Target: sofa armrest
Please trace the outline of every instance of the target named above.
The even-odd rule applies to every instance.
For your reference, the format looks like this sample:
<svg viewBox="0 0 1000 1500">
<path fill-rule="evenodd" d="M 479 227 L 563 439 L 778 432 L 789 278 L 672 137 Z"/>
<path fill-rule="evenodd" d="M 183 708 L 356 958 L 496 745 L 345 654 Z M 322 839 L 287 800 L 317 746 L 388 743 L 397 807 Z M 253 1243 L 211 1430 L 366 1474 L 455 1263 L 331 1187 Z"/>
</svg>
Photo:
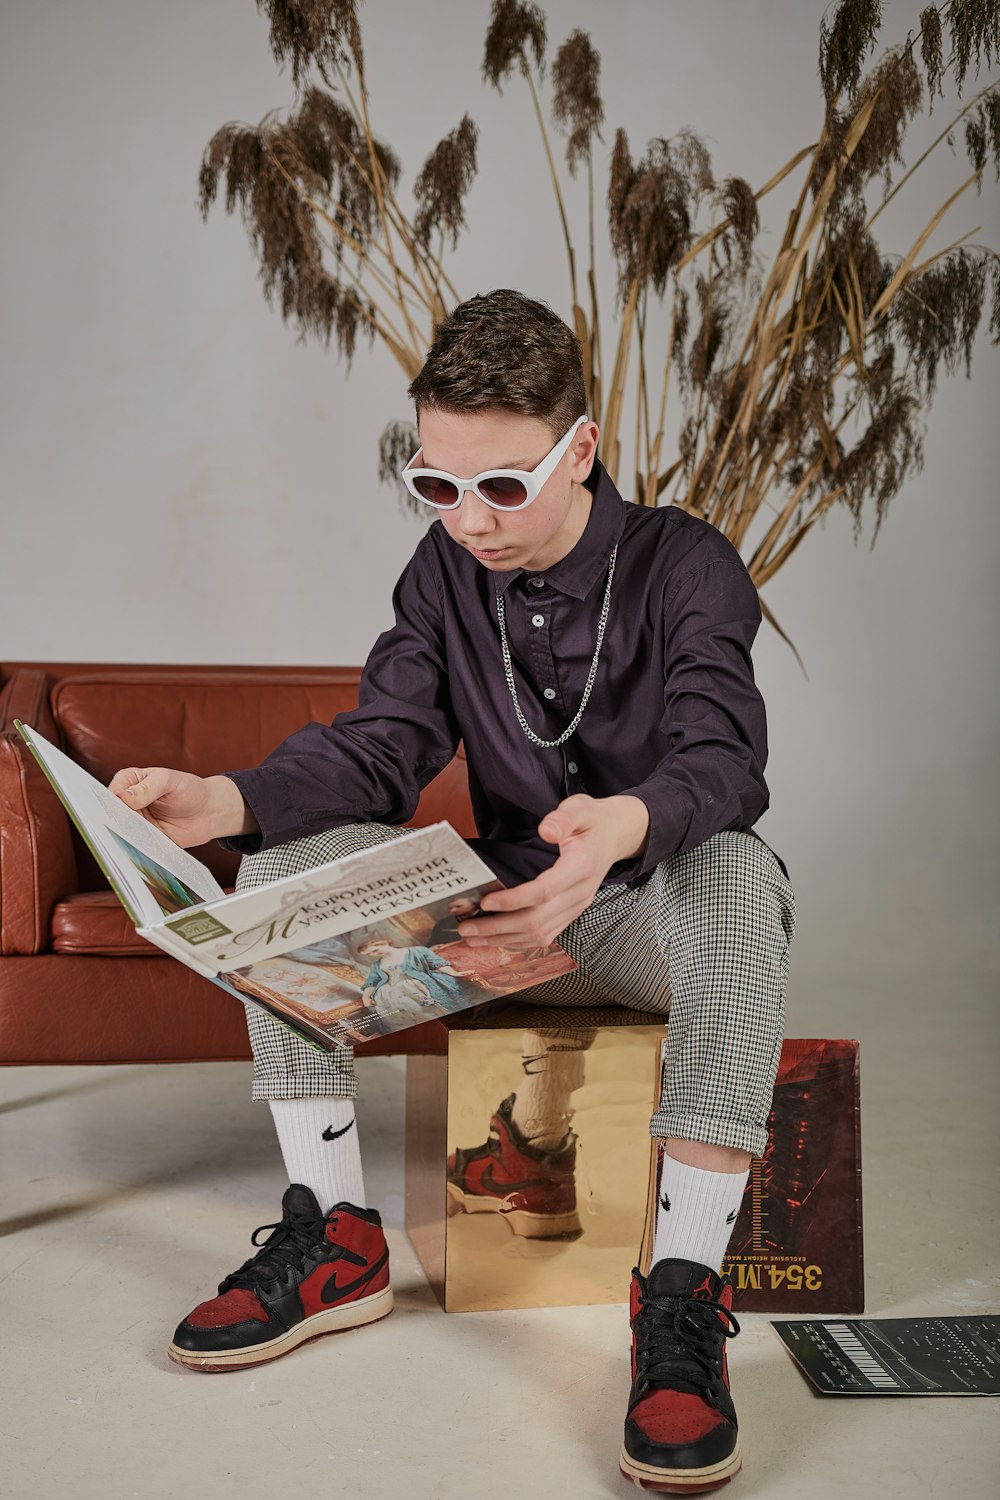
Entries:
<svg viewBox="0 0 1000 1500">
<path fill-rule="evenodd" d="M 17 669 L 0 690 L 0 955 L 28 955 L 43 952 L 48 946 L 51 914 L 55 903 L 78 890 L 78 878 L 70 821 L 61 803 L 13 724 L 17 717 L 57 745 L 61 738 L 48 702 L 53 679 L 34 667 Z"/>
</svg>

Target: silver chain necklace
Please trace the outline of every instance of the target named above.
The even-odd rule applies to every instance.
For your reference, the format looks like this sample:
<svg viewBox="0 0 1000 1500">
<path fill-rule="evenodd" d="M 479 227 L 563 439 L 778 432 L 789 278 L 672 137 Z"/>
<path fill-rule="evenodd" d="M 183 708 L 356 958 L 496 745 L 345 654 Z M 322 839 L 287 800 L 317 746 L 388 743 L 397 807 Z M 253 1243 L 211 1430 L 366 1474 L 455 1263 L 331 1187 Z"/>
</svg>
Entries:
<svg viewBox="0 0 1000 1500">
<path fill-rule="evenodd" d="M 590 696 L 595 679 L 604 636 L 610 601 L 612 584 L 617 552 L 617 543 L 610 556 L 607 583 L 598 627 L 597 642 L 582 700 L 576 716 L 558 739 L 547 741 L 536 735 L 525 719 L 517 695 L 505 624 L 504 594 L 499 591 L 497 599 L 497 612 L 500 630 L 502 651 L 506 678 L 517 717 L 523 731 L 531 743 L 543 748 L 559 747 L 569 739 L 579 725 Z"/>
</svg>

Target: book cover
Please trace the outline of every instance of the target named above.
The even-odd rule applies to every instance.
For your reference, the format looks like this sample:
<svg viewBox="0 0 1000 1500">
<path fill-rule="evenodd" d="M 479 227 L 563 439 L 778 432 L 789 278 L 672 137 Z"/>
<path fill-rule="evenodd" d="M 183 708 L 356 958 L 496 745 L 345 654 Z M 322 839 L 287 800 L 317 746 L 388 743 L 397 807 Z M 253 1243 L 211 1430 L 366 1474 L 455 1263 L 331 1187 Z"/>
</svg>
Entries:
<svg viewBox="0 0 1000 1500">
<path fill-rule="evenodd" d="M 767 1142 L 762 1158 L 754 1160 L 722 1269 L 733 1281 L 735 1309 L 756 1312 L 862 1312 L 864 1307 L 860 1128 L 859 1044 L 853 1039 L 786 1039 L 783 1045 L 767 1129 Z M 653 1140 L 644 1253 L 650 1253 L 664 1144 Z"/>
</svg>

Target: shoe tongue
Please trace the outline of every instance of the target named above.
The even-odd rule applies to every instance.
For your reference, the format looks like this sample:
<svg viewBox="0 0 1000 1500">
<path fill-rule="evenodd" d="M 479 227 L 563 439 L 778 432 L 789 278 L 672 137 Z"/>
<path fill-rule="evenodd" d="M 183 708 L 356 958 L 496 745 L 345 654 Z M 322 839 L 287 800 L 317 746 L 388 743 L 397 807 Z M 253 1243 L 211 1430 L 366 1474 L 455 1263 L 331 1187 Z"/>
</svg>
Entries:
<svg viewBox="0 0 1000 1500">
<path fill-rule="evenodd" d="M 722 1281 L 718 1274 L 705 1265 L 678 1258 L 662 1260 L 652 1267 L 646 1280 L 648 1293 L 652 1296 L 684 1296 L 716 1301 L 722 1289 Z"/>
<path fill-rule="evenodd" d="M 285 1192 L 282 1201 L 282 1209 L 283 1215 L 293 1214 L 299 1216 L 320 1219 L 324 1218 L 315 1195 L 306 1185 L 296 1183 L 289 1186 Z"/>
</svg>

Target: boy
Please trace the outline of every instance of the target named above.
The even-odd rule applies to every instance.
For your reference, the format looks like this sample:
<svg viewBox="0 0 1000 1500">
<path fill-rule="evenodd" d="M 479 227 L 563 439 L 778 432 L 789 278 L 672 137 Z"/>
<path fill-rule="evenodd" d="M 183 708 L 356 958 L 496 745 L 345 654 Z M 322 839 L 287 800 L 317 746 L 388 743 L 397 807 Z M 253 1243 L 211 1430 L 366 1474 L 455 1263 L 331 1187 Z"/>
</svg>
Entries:
<svg viewBox="0 0 1000 1500">
<path fill-rule="evenodd" d="M 545 306 L 507 290 L 467 301 L 439 326 L 425 366 L 412 385 L 422 448 L 402 473 L 409 490 L 438 513 L 394 590 L 396 624 L 379 638 L 365 667 L 357 709 L 294 733 L 257 768 L 203 779 L 157 767 L 118 771 L 110 788 L 184 846 L 215 837 L 244 854 L 238 886 L 263 882 L 399 835 L 424 787 L 464 743 L 479 838 L 471 842 L 507 888 L 484 896 L 480 915 L 458 922 L 461 940 L 521 950 L 560 941 L 580 967 L 520 996 L 553 1005 L 613 1003 L 670 1013 L 661 1105 L 649 1127 L 666 1145 L 651 1273 L 632 1279 L 633 1381 L 620 1460 L 624 1475 L 649 1488 L 706 1489 L 727 1481 L 740 1467 L 736 1417 L 728 1385 L 724 1341 L 738 1331 L 721 1266 L 753 1156 L 762 1153 L 779 1054 L 794 900 L 783 864 L 750 829 L 767 806 L 765 717 L 749 656 L 761 616 L 755 589 L 734 547 L 713 527 L 677 508 L 648 509 L 624 503 L 597 460 L 598 426 L 586 416 L 580 351 L 573 333 Z M 280 1223 L 261 1250 L 179 1325 L 170 1355 L 193 1369 L 227 1369 L 271 1358 L 320 1333 L 376 1320 L 392 1308 L 387 1255 L 378 1212 L 366 1207 L 353 1106 L 356 1087 L 350 1052 L 322 1057 L 249 1006 L 255 1096 L 269 1099 L 290 1180 Z M 557 1180 L 574 1142 L 565 1125 L 583 1060 L 552 1031 L 539 1035 L 524 1066 L 530 1111 L 504 1100 L 485 1148 L 501 1181 L 534 1163 L 538 1181 Z M 469 1151 L 448 1164 L 456 1192 L 480 1191 Z"/>
</svg>

